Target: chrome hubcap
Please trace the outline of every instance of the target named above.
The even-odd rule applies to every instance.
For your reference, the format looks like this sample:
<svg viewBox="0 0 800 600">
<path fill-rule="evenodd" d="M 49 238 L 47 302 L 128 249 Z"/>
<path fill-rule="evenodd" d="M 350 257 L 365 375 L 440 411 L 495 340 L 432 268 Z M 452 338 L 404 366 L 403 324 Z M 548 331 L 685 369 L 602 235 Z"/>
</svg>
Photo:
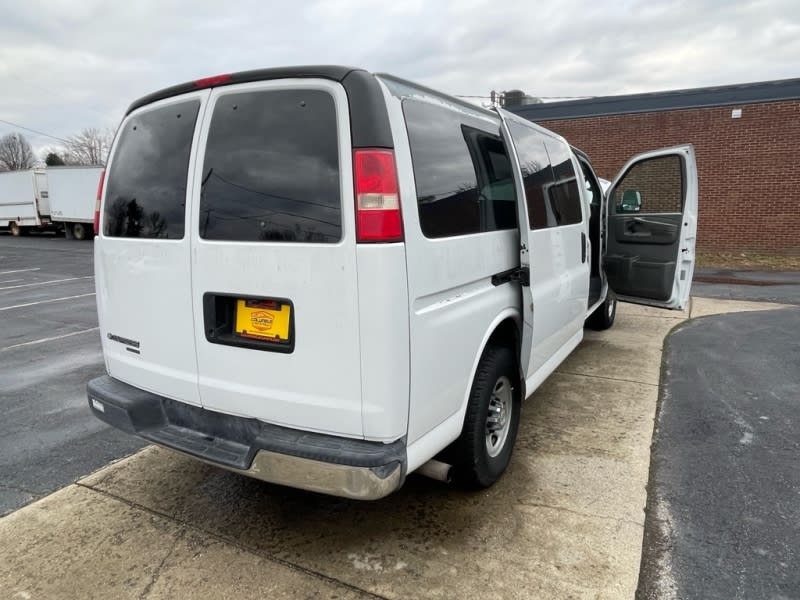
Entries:
<svg viewBox="0 0 800 600">
<path fill-rule="evenodd" d="M 513 402 L 513 387 L 508 377 L 502 376 L 496 382 L 491 395 L 486 422 L 486 449 L 490 457 L 496 457 L 503 449 L 509 432 Z"/>
</svg>

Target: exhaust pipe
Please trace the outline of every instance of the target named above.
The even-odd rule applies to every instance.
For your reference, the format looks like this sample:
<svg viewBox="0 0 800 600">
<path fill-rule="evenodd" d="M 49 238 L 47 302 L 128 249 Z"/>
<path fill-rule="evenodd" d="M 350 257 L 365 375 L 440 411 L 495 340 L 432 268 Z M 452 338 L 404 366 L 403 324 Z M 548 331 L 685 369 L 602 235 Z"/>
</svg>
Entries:
<svg viewBox="0 0 800 600">
<path fill-rule="evenodd" d="M 451 483 L 453 469 L 452 465 L 432 459 L 422 465 L 416 472 L 424 476 L 447 483 Z"/>
</svg>

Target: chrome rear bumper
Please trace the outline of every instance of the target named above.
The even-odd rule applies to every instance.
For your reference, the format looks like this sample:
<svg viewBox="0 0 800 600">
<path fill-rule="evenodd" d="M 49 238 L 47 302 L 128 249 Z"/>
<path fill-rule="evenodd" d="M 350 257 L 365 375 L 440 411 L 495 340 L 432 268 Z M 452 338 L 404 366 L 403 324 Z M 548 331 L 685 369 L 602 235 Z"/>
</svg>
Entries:
<svg viewBox="0 0 800 600">
<path fill-rule="evenodd" d="M 87 386 L 88 404 L 98 418 L 124 431 L 214 465 L 264 481 L 311 491 L 360 500 L 372 500 L 381 498 L 400 488 L 404 482 L 406 467 L 406 452 L 404 439 L 387 444 L 300 431 L 265 423 L 261 421 L 215 412 L 162 397 L 129 385 L 105 375 L 92 381 Z"/>
</svg>

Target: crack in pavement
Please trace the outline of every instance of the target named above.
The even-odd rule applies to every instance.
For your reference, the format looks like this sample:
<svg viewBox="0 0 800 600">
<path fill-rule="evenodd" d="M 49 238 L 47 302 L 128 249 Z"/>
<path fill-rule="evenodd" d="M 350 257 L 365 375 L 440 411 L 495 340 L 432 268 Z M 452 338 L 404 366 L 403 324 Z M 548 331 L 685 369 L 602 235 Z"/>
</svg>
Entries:
<svg viewBox="0 0 800 600">
<path fill-rule="evenodd" d="M 518 499 L 517 504 L 521 506 L 525 506 L 537 508 L 542 508 L 556 510 L 566 512 L 578 516 L 602 520 L 608 520 L 620 523 L 624 523 L 642 528 L 644 527 L 644 521 L 640 522 L 608 515 L 603 515 L 591 513 L 586 513 L 581 511 L 560 506 L 552 505 L 541 503 L 522 501 Z"/>
<path fill-rule="evenodd" d="M 638 380 L 606 376 L 593 374 L 579 373 L 561 370 L 556 370 L 555 373 L 558 374 L 571 375 L 585 377 L 604 379 L 606 380 L 640 384 L 655 387 L 659 387 L 659 384 L 655 383 L 646 382 Z"/>
<path fill-rule="evenodd" d="M 170 546 L 161 561 L 152 574 L 150 582 L 144 588 L 139 597 L 140 600 L 145 600 L 151 592 L 152 588 L 159 579 L 168 559 L 172 556 L 177 546 L 185 537 L 187 531 L 185 527 L 181 527 L 175 536 Z"/>
<path fill-rule="evenodd" d="M 242 544 L 233 538 L 226 537 L 218 533 L 179 519 L 173 516 L 151 508 L 104 490 L 96 488 L 81 482 L 76 482 L 75 485 L 123 503 L 129 506 L 175 523 L 186 529 L 190 528 L 223 543 L 228 544 L 244 552 L 260 557 L 297 572 L 317 578 L 358 593 L 367 598 L 371 598 L 375 600 L 391 600 L 385 596 L 369 591 L 352 584 L 283 559 L 266 552 L 262 552 Z M 174 545 L 170 552 L 174 552 Z M 156 571 L 160 573 L 160 566 Z"/>
</svg>

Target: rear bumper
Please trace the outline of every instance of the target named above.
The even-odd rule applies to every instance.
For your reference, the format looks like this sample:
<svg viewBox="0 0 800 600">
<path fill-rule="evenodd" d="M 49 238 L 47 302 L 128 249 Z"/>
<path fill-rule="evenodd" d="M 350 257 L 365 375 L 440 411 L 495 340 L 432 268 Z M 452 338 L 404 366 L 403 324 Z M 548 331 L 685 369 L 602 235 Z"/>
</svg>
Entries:
<svg viewBox="0 0 800 600">
<path fill-rule="evenodd" d="M 204 409 L 162 397 L 129 385 L 107 376 L 91 380 L 87 387 L 89 405 L 95 416 L 112 426 L 155 443 L 181 452 L 211 464 L 262 480 L 292 487 L 354 499 L 371 500 L 383 497 L 398 489 L 404 481 L 406 469 L 406 451 L 404 439 L 386 444 L 301 431 Z"/>
</svg>

